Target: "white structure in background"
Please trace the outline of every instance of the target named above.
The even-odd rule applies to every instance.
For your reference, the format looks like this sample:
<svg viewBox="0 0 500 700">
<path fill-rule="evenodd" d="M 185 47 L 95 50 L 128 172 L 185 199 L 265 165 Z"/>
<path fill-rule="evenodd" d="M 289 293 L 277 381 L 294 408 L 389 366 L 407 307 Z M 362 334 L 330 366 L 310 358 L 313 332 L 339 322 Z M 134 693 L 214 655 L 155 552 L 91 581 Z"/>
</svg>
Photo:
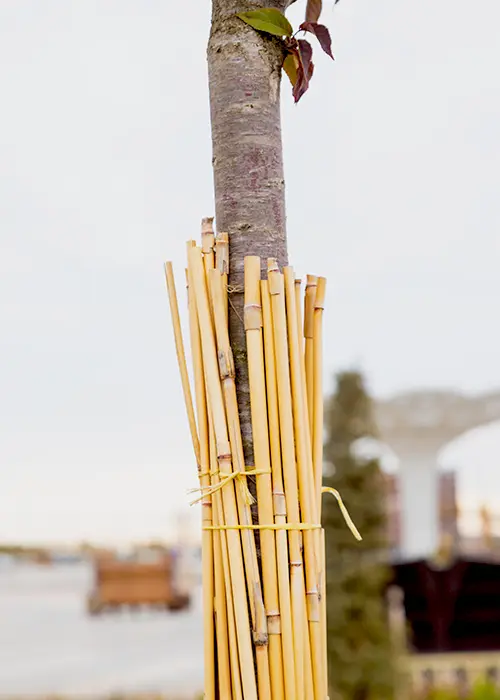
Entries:
<svg viewBox="0 0 500 700">
<path fill-rule="evenodd" d="M 482 396 L 470 397 L 447 391 L 422 391 L 401 395 L 376 403 L 376 419 L 382 441 L 392 449 L 399 459 L 399 469 L 402 525 L 402 554 L 409 559 L 427 558 L 435 553 L 439 544 L 438 461 L 441 452 L 448 443 L 474 428 L 495 420 L 500 420 L 500 393 Z"/>
<path fill-rule="evenodd" d="M 474 429 L 456 439 L 443 450 L 440 461 L 443 466 L 455 466 L 457 474 L 457 499 L 459 506 L 458 528 L 460 536 L 465 541 L 478 541 L 484 536 L 484 521 L 481 516 L 481 509 L 486 508 L 491 515 L 491 533 L 493 537 L 500 537 L 500 452 L 500 422 L 493 422 Z"/>
</svg>

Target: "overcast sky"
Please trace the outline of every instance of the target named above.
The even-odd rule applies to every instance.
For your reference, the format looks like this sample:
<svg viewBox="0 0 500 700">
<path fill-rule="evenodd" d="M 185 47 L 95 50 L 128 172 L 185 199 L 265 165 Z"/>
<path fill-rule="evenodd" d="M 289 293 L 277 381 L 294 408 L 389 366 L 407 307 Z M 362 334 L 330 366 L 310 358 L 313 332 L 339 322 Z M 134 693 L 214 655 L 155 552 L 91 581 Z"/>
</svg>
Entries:
<svg viewBox="0 0 500 700">
<path fill-rule="evenodd" d="M 192 0 L 187 11 L 167 0 L 0 0 L 0 460 L 3 477 L 0 490 L 0 537 L 19 539 L 125 538 L 165 534 L 172 525 L 172 511 L 185 509 L 187 488 L 196 484 L 175 359 L 161 263 L 171 257 L 182 280 L 185 240 L 198 235 L 200 218 L 213 213 L 210 133 L 205 54 L 209 23 L 209 0 Z M 324 20 L 333 31 L 336 63 L 321 55 L 310 92 L 294 108 L 288 84 L 284 87 L 283 112 L 290 254 L 296 270 L 328 276 L 326 372 L 354 365 L 366 370 L 372 390 L 379 395 L 427 386 L 479 391 L 500 387 L 498 313 L 500 256 L 498 178 L 500 159 L 499 5 L 495 0 L 402 3 L 398 0 L 343 0 L 334 11 L 325 0 Z M 304 0 L 298 0 L 290 19 L 302 15 Z"/>
</svg>

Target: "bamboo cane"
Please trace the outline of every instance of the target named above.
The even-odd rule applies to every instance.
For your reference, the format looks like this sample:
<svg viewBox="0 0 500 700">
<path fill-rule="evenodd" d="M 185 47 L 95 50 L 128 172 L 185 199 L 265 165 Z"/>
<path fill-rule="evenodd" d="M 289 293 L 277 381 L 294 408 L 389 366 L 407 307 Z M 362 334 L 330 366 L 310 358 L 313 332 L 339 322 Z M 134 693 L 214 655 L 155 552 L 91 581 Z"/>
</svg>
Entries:
<svg viewBox="0 0 500 700">
<path fill-rule="evenodd" d="M 318 513 L 318 518 L 321 522 L 322 504 L 321 492 L 323 476 L 323 438 L 324 404 L 323 400 L 322 349 L 323 338 L 322 333 L 323 313 L 327 280 L 323 277 L 318 277 L 314 303 L 313 330 L 313 429 L 312 433 L 313 445 L 313 464 Z M 326 587 L 326 549 L 325 532 L 321 529 L 321 545 L 320 549 L 321 561 L 319 584 L 323 655 L 324 683 L 325 692 L 328 693 L 328 673 Z"/>
<path fill-rule="evenodd" d="M 208 260 L 209 267 L 214 267 L 214 254 L 215 236 L 213 228 L 213 217 L 206 217 L 202 219 L 201 230 L 201 241 L 203 258 Z"/>
<path fill-rule="evenodd" d="M 314 423 L 313 428 L 313 461 L 318 512 L 319 519 L 321 519 L 321 493 L 323 470 L 323 426 L 324 416 L 323 393 L 323 376 L 322 369 L 323 359 L 322 355 L 323 333 L 323 316 L 326 288 L 326 281 L 325 277 L 318 277 L 317 282 L 314 311 L 313 368 Z"/>
<path fill-rule="evenodd" d="M 306 376 L 305 353 L 305 339 L 302 334 L 303 327 L 302 310 L 302 286 L 300 278 L 295 278 L 294 282 L 296 322 L 298 331 L 297 335 L 298 343 L 298 357 L 300 365 L 301 380 L 302 386 L 303 424 L 306 443 L 306 452 L 308 456 L 311 454 L 311 437 L 309 421 L 310 419 L 310 413 L 308 405 Z M 310 652 L 309 650 L 305 655 L 304 673 L 306 693 L 306 697 L 314 697 L 312 666 Z M 314 539 L 316 567 L 319 567 L 319 540 L 320 535 L 319 530 L 316 530 L 307 534 L 312 541 Z M 304 611 L 304 618 L 306 622 L 305 630 L 304 634 L 309 634 L 307 610 L 305 606 Z M 315 502 L 312 507 L 315 513 Z M 308 649 L 311 649 L 309 639 Z M 319 568 L 316 575 L 319 576 Z M 311 465 L 312 470 L 312 460 Z"/>
<path fill-rule="evenodd" d="M 229 652 L 229 663 L 231 670 L 231 683 L 234 700 L 242 700 L 241 676 L 239 664 L 233 594 L 227 547 L 228 546 L 226 532 L 222 529 L 217 533 L 219 542 L 218 552 L 221 559 L 221 574 L 224 587 L 225 598 L 220 600 L 219 609 L 225 600 L 227 609 L 222 611 L 220 617 L 220 635 L 222 640 L 221 644 L 223 648 L 220 662 L 225 671 L 227 662 L 227 656 Z M 215 258 L 212 252 L 213 240 L 212 219 L 202 219 L 202 241 L 205 237 L 205 253 L 203 257 L 203 264 L 205 276 L 205 282 L 210 293 L 208 277 L 215 264 Z M 217 466 L 217 451 L 213 426 L 211 421 L 210 426 L 211 482 L 213 487 L 217 487 L 220 482 Z M 220 491 L 216 491 L 213 496 L 216 519 L 216 525 L 225 526 L 224 511 Z M 219 684 L 219 694 L 222 699 L 229 692 L 226 675 L 224 675 L 224 682 Z M 213 316 L 212 309 L 210 307 L 212 327 L 213 327 Z"/>
<path fill-rule="evenodd" d="M 300 525 L 300 516 L 298 495 L 291 387 L 290 382 L 285 301 L 283 279 L 275 260 L 271 259 L 268 263 L 268 279 L 271 298 L 273 333 L 276 363 L 276 370 L 282 452 L 282 461 L 288 522 L 296 525 Z M 292 529 L 289 533 L 290 563 L 290 581 L 293 631 L 294 637 L 294 659 L 297 700 L 304 698 L 304 653 L 308 653 L 306 639 L 304 634 L 303 611 L 305 603 L 304 594 L 305 594 L 300 532 Z"/>
<path fill-rule="evenodd" d="M 314 355 L 313 351 L 314 327 L 314 306 L 316 294 L 317 277 L 311 275 L 307 275 L 305 294 L 304 313 L 305 360 L 306 374 L 307 397 L 309 417 L 310 435 L 313 436 L 314 395 Z"/>
<path fill-rule="evenodd" d="M 222 275 L 224 296 L 225 302 L 224 306 L 226 314 L 226 321 L 227 323 L 228 307 L 228 285 L 229 263 L 229 238 L 227 233 L 221 232 L 217 234 L 215 244 L 215 259 L 216 257 L 215 265 L 221 274 Z"/>
<path fill-rule="evenodd" d="M 320 610 L 321 620 L 322 640 L 323 662 L 323 681 L 325 692 L 325 697 L 328 697 L 328 657 L 327 634 L 327 609 L 326 604 L 327 600 L 326 593 L 326 544 L 325 531 L 322 527 L 321 531 L 321 589 Z"/>
<path fill-rule="evenodd" d="M 175 282 L 171 261 L 165 264 L 165 275 L 171 313 L 177 358 L 184 396 L 190 431 L 196 460 L 198 467 L 200 464 L 200 448 L 189 380 L 182 335 Z"/>
<path fill-rule="evenodd" d="M 231 607 L 232 601 L 229 574 L 225 583 L 221 549 L 226 544 L 222 539 L 225 533 L 215 533 L 213 540 L 211 530 L 203 530 L 202 544 L 210 537 L 212 546 L 213 566 L 213 576 L 212 585 L 205 590 L 205 583 L 203 579 L 203 592 L 206 604 L 216 608 L 217 612 L 216 618 L 217 658 L 218 677 L 217 682 L 219 692 L 226 696 L 231 690 L 231 678 L 229 660 L 229 651 L 231 647 L 228 641 L 226 607 Z M 193 366 L 195 379 L 196 399 L 200 429 L 201 453 L 202 461 L 200 465 L 200 485 L 203 493 L 211 484 L 211 472 L 214 472 L 217 463 L 212 451 L 214 445 L 213 428 L 210 421 L 206 394 L 201 340 L 195 300 L 193 293 L 190 289 L 189 270 L 187 270 L 188 290 L 188 303 Z M 224 524 L 220 519 L 221 508 L 217 509 L 217 500 L 220 500 L 220 494 L 215 493 L 213 501 L 208 494 L 202 497 L 202 513 L 209 503 L 214 509 L 210 513 L 210 519 L 214 525 Z M 210 526 L 208 515 L 202 518 L 204 527 Z M 195 241 L 188 241 L 187 246 L 188 250 L 196 245 Z M 207 671 L 213 675 L 216 669 L 212 659 L 211 670 Z M 210 594 L 211 601 L 207 600 Z"/>
<path fill-rule="evenodd" d="M 259 700 L 270 700 L 271 696 L 267 623 L 265 608 L 262 593 L 255 541 L 254 530 L 245 527 L 253 525 L 250 503 L 247 497 L 248 489 L 240 481 L 236 486 L 236 497 L 240 522 L 246 529 L 242 530 L 243 553 L 249 593 L 249 599 L 254 629 L 254 636 L 259 694 Z M 224 301 L 221 276 L 218 270 L 210 270 L 210 277 L 220 374 L 227 417 L 227 423 L 234 471 L 244 474 L 245 468 L 235 381 L 234 366 L 224 308 Z"/>
<path fill-rule="evenodd" d="M 314 301 L 316 294 L 317 277 L 308 274 L 304 299 L 304 319 L 303 324 L 300 312 L 302 306 L 300 294 L 297 294 L 297 280 L 295 280 L 296 303 L 297 309 L 297 322 L 300 339 L 302 327 L 304 336 L 305 345 L 304 360 L 301 364 L 303 395 L 305 399 L 304 414 L 307 455 L 311 457 L 310 468 L 314 476 L 312 449 L 314 422 L 314 349 L 313 341 L 314 321 Z M 322 573 L 321 566 L 322 556 L 321 552 L 322 548 L 321 531 L 318 529 L 313 532 L 315 543 L 315 554 L 317 574 L 318 601 L 320 608 L 320 620 L 321 618 L 321 593 Z M 313 477 L 312 495 L 313 493 L 312 504 L 316 517 L 316 523 L 320 523 L 318 503 L 321 499 L 321 487 L 317 494 Z M 326 685 L 323 690 L 326 694 Z"/>
<path fill-rule="evenodd" d="M 304 626 L 304 634 L 308 636 L 309 639 L 307 648 L 309 652 L 304 654 L 304 668 L 305 690 L 305 698 L 314 698 L 314 685 L 311 653 L 310 653 L 310 646 L 309 623 L 307 615 L 307 608 L 304 600 L 303 614 Z"/>
<path fill-rule="evenodd" d="M 215 236 L 213 228 L 213 217 L 206 217 L 202 219 L 201 226 L 201 247 L 205 273 L 206 278 L 208 279 L 209 270 L 213 268 L 215 263 L 215 254 L 214 252 Z M 211 304 L 211 290 L 209 285 L 208 287 L 208 295 Z"/>
<path fill-rule="evenodd" d="M 214 636 L 214 555 L 213 536 L 210 530 L 202 529 L 202 580 L 203 602 L 204 640 L 204 696 L 206 700 L 215 700 L 215 659 Z M 207 411 L 203 371 L 203 365 L 199 332 L 193 295 L 189 288 L 189 275 L 186 269 L 188 297 L 189 320 L 195 390 L 195 397 L 199 430 L 200 450 L 200 469 L 199 476 L 200 486 L 203 490 L 210 486 L 210 460 Z M 202 527 L 208 527 L 213 525 L 212 504 L 211 496 L 205 496 L 202 501 Z"/>
<path fill-rule="evenodd" d="M 303 409 L 304 431 L 306 451 L 310 464 L 311 474 L 313 469 L 312 456 L 312 433 L 310 429 L 310 419 L 311 411 L 308 402 L 305 355 L 305 339 L 303 336 L 303 332 L 304 323 L 302 317 L 301 278 L 295 278 L 294 282 L 296 319 L 297 323 L 298 351 L 298 359 L 300 367 L 302 392 L 301 390 Z M 311 491 L 312 495 L 311 499 L 313 512 L 317 514 L 316 503 L 316 494 L 313 482 Z M 316 541 L 316 559 L 319 563 L 319 529 L 312 534 Z"/>
<path fill-rule="evenodd" d="M 274 347 L 271 302 L 267 280 L 261 280 L 261 298 L 263 321 L 266 384 L 272 475 L 274 518 L 275 524 L 279 526 L 286 523 L 286 507 L 281 460 L 280 432 L 276 378 L 276 368 Z M 283 652 L 284 688 L 286 700 L 296 700 L 296 687 L 294 659 L 294 645 L 290 591 L 288 545 L 288 539 L 286 531 L 277 529 L 276 534 L 276 544 L 280 615 Z"/>
<path fill-rule="evenodd" d="M 210 309 L 208 293 L 204 275 L 203 264 L 200 249 L 192 248 L 189 252 L 189 270 L 195 293 L 205 366 L 207 389 L 212 415 L 217 448 L 217 458 L 220 474 L 227 476 L 232 474 L 231 453 L 226 422 L 224 403 L 219 376 L 216 345 L 210 318 Z M 254 667 L 248 614 L 241 540 L 238 530 L 228 529 L 226 533 L 231 577 L 234 599 L 235 616 L 244 700 L 257 700 L 257 691 Z M 221 490 L 226 525 L 232 528 L 239 525 L 234 485 L 230 480 Z"/>
<path fill-rule="evenodd" d="M 228 620 L 229 612 L 232 608 L 232 590 L 228 573 L 224 568 L 224 550 L 227 550 L 225 531 L 214 532 L 215 588 L 215 622 L 217 646 L 218 689 L 219 697 L 231 697 L 232 683 L 234 679 L 231 673 L 234 663 L 230 656 L 231 647 L 229 637 L 229 631 Z M 213 496 L 213 520 L 215 526 L 225 525 L 221 504 L 220 494 L 216 492 Z M 212 424 L 210 425 L 209 434 L 210 456 L 210 471 L 216 471 L 217 463 L 215 437 Z M 214 485 L 218 480 L 218 476 L 213 477 Z"/>
<path fill-rule="evenodd" d="M 302 282 L 301 278 L 297 277 L 294 280 L 294 287 L 296 304 L 295 304 L 297 319 L 297 324 L 299 329 L 299 335 L 298 339 L 299 343 L 299 348 L 303 356 L 304 352 L 304 338 L 302 332 L 303 327 L 302 314 L 302 301 L 301 297 L 302 293 Z"/>
<path fill-rule="evenodd" d="M 216 573 L 216 621 L 219 679 L 218 687 L 220 699 L 227 696 L 233 700 L 241 700 L 242 696 L 234 608 L 234 601 L 227 547 L 227 533 L 223 530 L 215 532 L 214 545 L 218 566 Z M 210 424 L 210 447 L 212 479 L 213 487 L 219 483 L 219 477 L 217 473 L 217 450 L 213 426 Z M 213 494 L 213 504 L 214 524 L 218 526 L 225 526 L 221 494 L 219 490 Z"/>
<path fill-rule="evenodd" d="M 303 356 L 300 350 L 297 320 L 294 272 L 291 267 L 286 267 L 284 271 L 290 358 L 291 381 L 294 410 L 294 427 L 297 455 L 297 465 L 301 511 L 304 521 L 308 523 L 317 523 L 317 518 L 315 504 L 314 483 L 312 468 L 312 458 L 308 443 L 308 416 L 305 410 Z M 312 530 L 306 530 L 303 536 L 307 602 L 315 700 L 324 700 L 322 664 L 323 660 L 321 639 L 319 601 L 317 582 L 318 569 L 317 550 L 317 538 Z"/>
<path fill-rule="evenodd" d="M 274 524 L 271 468 L 267 412 L 263 338 L 263 327 L 260 282 L 260 257 L 249 256 L 244 259 L 244 319 L 246 334 L 254 456 L 256 468 L 265 472 L 257 477 L 256 486 L 258 506 L 259 525 Z M 276 555 L 276 540 L 274 531 L 262 529 L 260 533 L 262 576 L 269 637 L 269 656 L 271 688 L 273 700 L 284 700 L 281 630 Z"/>
</svg>

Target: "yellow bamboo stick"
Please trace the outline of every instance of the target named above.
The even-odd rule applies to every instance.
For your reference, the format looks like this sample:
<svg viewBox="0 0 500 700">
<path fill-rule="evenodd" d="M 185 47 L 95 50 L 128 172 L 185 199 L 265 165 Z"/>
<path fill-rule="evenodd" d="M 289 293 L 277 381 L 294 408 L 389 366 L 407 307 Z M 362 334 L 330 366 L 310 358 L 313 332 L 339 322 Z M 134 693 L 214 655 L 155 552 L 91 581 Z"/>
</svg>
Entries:
<svg viewBox="0 0 500 700">
<path fill-rule="evenodd" d="M 165 264 L 165 275 L 172 320 L 177 358 L 184 396 L 192 441 L 197 465 L 200 465 L 200 448 L 195 417 L 184 349 L 175 283 L 172 264 L 170 261 Z"/>
<path fill-rule="evenodd" d="M 207 279 L 209 270 L 213 268 L 215 263 L 215 251 L 214 253 L 215 235 L 213 229 L 213 217 L 206 217 L 202 219 L 201 226 L 201 247 L 205 273 Z M 208 294 L 211 302 L 211 291 L 208 285 Z"/>
<path fill-rule="evenodd" d="M 262 306 L 267 400 L 271 459 L 274 514 L 275 525 L 282 525 L 286 523 L 286 505 L 282 472 L 280 434 L 274 346 L 271 303 L 268 284 L 268 280 L 261 280 L 261 302 Z M 289 573 L 288 542 L 287 533 L 283 530 L 276 530 L 276 544 L 281 630 L 283 653 L 284 681 L 284 688 L 286 700 L 296 700 L 296 690 L 293 631 Z"/>
<path fill-rule="evenodd" d="M 233 593 L 231 582 L 230 569 L 227 546 L 227 534 L 225 530 L 215 531 L 214 547 L 218 564 L 216 580 L 216 622 L 219 677 L 218 688 L 218 698 L 228 697 L 232 700 L 242 700 L 241 679 L 239 664 Z M 217 473 L 217 451 L 214 430 L 210 424 L 210 446 L 212 481 L 213 487 L 219 483 L 219 477 Z M 220 526 L 225 525 L 221 494 L 220 491 L 213 494 L 213 502 L 214 524 Z"/>
<path fill-rule="evenodd" d="M 295 279 L 292 267 L 286 267 L 284 271 L 289 345 L 294 424 L 297 458 L 297 465 L 301 511 L 304 521 L 308 523 L 317 523 L 317 518 L 315 505 L 314 478 L 312 467 L 312 457 L 308 440 L 308 417 L 304 395 L 305 389 L 303 363 L 303 355 L 300 350 L 295 291 Z M 305 530 L 303 535 L 307 602 L 315 700 L 324 700 L 323 677 L 322 665 L 323 661 L 321 638 L 319 602 L 317 579 L 319 567 L 317 557 L 317 540 L 313 530 Z"/>
<path fill-rule="evenodd" d="M 319 520 L 321 517 L 321 492 L 323 472 L 323 440 L 324 424 L 323 377 L 322 367 L 323 361 L 322 355 L 323 351 L 323 316 L 326 288 L 326 281 L 325 277 L 318 277 L 314 310 L 313 369 L 313 394 L 314 408 L 313 443 L 313 462 L 318 513 Z"/>
<path fill-rule="evenodd" d="M 312 664 L 312 660 L 310 650 L 310 638 L 307 648 L 309 653 L 304 653 L 304 668 L 305 690 L 305 698 L 314 698 L 314 686 Z M 309 623 L 307 617 L 307 609 L 305 603 L 303 609 L 304 628 L 304 632 L 309 638 Z"/>
<path fill-rule="evenodd" d="M 307 275 L 305 294 L 304 313 L 305 360 L 308 410 L 309 416 L 310 435 L 313 436 L 314 395 L 314 355 L 313 351 L 314 325 L 314 306 L 316 294 L 317 281 L 317 277 L 311 275 Z"/>
<path fill-rule="evenodd" d="M 201 238 L 203 259 L 208 261 L 208 267 L 214 267 L 214 254 L 215 236 L 213 228 L 213 217 L 206 217 L 202 219 L 201 230 Z"/>
<path fill-rule="evenodd" d="M 266 394 L 263 338 L 262 325 L 263 327 L 260 282 L 260 257 L 249 256 L 244 259 L 244 319 L 246 335 L 253 442 L 255 468 L 264 472 L 257 477 L 256 485 L 259 521 L 260 525 L 274 523 L 272 485 Z M 261 530 L 260 535 L 262 577 L 269 638 L 269 657 L 272 700 L 284 700 L 281 631 L 277 571 L 275 533 L 271 530 Z"/>
<path fill-rule="evenodd" d="M 301 278 L 297 277 L 294 280 L 294 286 L 296 305 L 295 304 L 297 318 L 297 322 L 299 330 L 299 348 L 303 356 L 304 353 L 304 337 L 302 334 L 303 323 L 302 318 L 302 282 Z"/>
<path fill-rule="evenodd" d="M 216 345 L 211 322 L 211 316 L 208 293 L 205 279 L 201 251 L 193 247 L 189 252 L 189 270 L 194 290 L 200 326 L 207 390 L 212 416 L 217 448 L 217 458 L 219 471 L 223 475 L 232 474 L 231 451 L 228 436 L 223 396 L 220 381 Z M 245 700 L 257 700 L 257 691 L 253 659 L 249 620 L 247 612 L 247 600 L 240 532 L 230 529 L 226 531 L 231 578 L 233 591 L 235 615 L 243 693 Z M 227 526 L 235 526 L 239 524 L 237 507 L 233 482 L 231 481 L 221 489 L 225 520 Z"/>
<path fill-rule="evenodd" d="M 218 682 L 218 694 L 227 695 L 231 693 L 231 677 L 229 659 L 231 645 L 228 637 L 226 608 L 232 609 L 232 594 L 229 574 L 225 577 L 223 566 L 222 551 L 226 549 L 225 532 L 215 533 L 212 545 L 214 576 L 212 586 L 206 586 L 203 580 L 203 596 L 207 606 L 210 604 L 217 609 L 216 623 Z M 209 421 L 200 333 L 196 305 L 193 292 L 189 290 L 189 271 L 187 271 L 188 287 L 188 302 L 192 352 L 194 368 L 197 407 L 200 429 L 200 447 L 202 461 L 200 465 L 200 486 L 205 489 L 212 485 L 210 473 L 215 471 L 217 461 L 213 454 L 215 445 L 212 425 Z M 216 493 L 212 501 L 211 496 L 205 495 L 202 501 L 202 514 L 208 505 L 213 506 L 210 519 L 214 525 L 225 524 L 220 518 L 221 506 L 217 511 L 217 503 L 220 499 L 220 494 Z M 209 526 L 208 514 L 202 517 L 203 526 Z M 202 544 L 212 532 L 204 530 Z M 215 674 L 215 660 L 213 659 L 209 673 Z M 187 246 L 188 250 L 196 245 L 195 241 L 188 241 Z M 213 479 L 219 478 L 214 474 Z M 207 598 L 211 595 L 211 601 Z"/>
<path fill-rule="evenodd" d="M 302 393 L 303 413 L 303 417 L 305 428 L 307 454 L 311 455 L 311 442 L 309 426 L 309 410 L 307 401 L 306 378 L 305 353 L 305 347 L 304 338 L 302 334 L 303 325 L 302 312 L 302 284 L 300 278 L 295 278 L 294 290 L 295 292 L 295 302 L 296 320 L 298 332 L 298 356 L 300 363 L 301 378 L 303 390 Z M 314 698 L 314 688 L 311 655 L 311 647 L 309 638 L 304 659 L 304 678 L 306 697 Z M 319 529 L 309 533 L 309 537 L 315 540 L 315 560 L 318 562 L 317 552 L 319 551 Z M 307 605 L 304 605 L 304 619 L 305 621 L 304 634 L 309 635 L 308 621 L 307 616 Z"/>
<path fill-rule="evenodd" d="M 234 674 L 230 674 L 234 664 L 234 653 L 232 659 L 228 620 L 229 612 L 232 608 L 232 593 L 230 577 L 224 567 L 224 553 L 227 549 L 225 531 L 214 532 L 215 583 L 215 621 L 217 644 L 218 697 L 231 697 Z M 213 495 L 213 519 L 216 526 L 225 524 L 221 504 L 220 494 L 218 492 Z M 213 426 L 210 425 L 209 435 L 210 457 L 210 471 L 217 472 L 217 463 L 216 446 Z M 213 481 L 215 485 L 218 480 L 218 476 L 214 474 Z"/>
<path fill-rule="evenodd" d="M 326 594 L 326 541 L 324 529 L 321 529 L 321 589 L 320 610 L 321 620 L 322 640 L 323 662 L 323 674 L 324 672 L 323 682 L 326 695 L 328 695 L 328 658 L 327 635 L 327 610 L 326 603 L 327 599 Z"/>
<path fill-rule="evenodd" d="M 214 268 L 210 273 L 210 277 L 220 374 L 227 417 L 227 424 L 231 449 L 233 471 L 244 474 L 245 468 L 235 381 L 234 364 L 224 309 L 224 300 L 221 273 Z M 254 530 L 244 528 L 241 532 L 245 568 L 249 593 L 250 608 L 253 622 L 259 696 L 259 700 L 270 700 L 271 696 L 267 622 L 258 566 Z M 252 525 L 252 516 L 247 496 L 248 488 L 240 481 L 236 488 L 236 496 L 240 525 Z"/>
<path fill-rule="evenodd" d="M 305 355 L 305 347 L 304 338 L 302 333 L 303 327 L 302 311 L 301 282 L 300 278 L 295 278 L 294 290 L 295 292 L 295 305 L 297 324 L 298 348 L 298 356 L 300 367 L 301 377 L 303 412 L 304 410 L 304 424 L 307 456 L 310 461 L 310 467 L 312 471 L 312 433 L 310 429 L 310 410 L 308 402 Z M 316 541 L 316 559 L 319 563 L 319 530 L 312 533 Z M 315 494 L 314 483 L 311 490 L 312 496 L 312 504 L 313 512 L 317 513 L 316 506 L 316 492 Z"/>
<path fill-rule="evenodd" d="M 268 263 L 268 277 L 271 300 L 274 346 L 275 350 L 280 429 L 282 449 L 282 461 L 288 522 L 294 524 L 300 524 L 294 432 L 287 335 L 287 328 L 283 279 L 275 260 L 271 259 Z M 304 654 L 308 653 L 304 631 L 303 611 L 305 603 L 304 598 L 305 594 L 300 532 L 291 530 L 289 534 L 290 562 L 290 580 L 295 669 L 297 700 L 305 697 L 304 672 Z"/>
<path fill-rule="evenodd" d="M 310 461 L 308 469 L 313 473 L 312 441 L 313 431 L 314 409 L 313 381 L 314 369 L 313 340 L 314 310 L 314 298 L 316 291 L 317 278 L 308 274 L 303 305 L 300 291 L 301 287 L 300 280 L 295 279 L 295 295 L 297 318 L 297 324 L 299 340 L 299 354 L 302 383 L 302 392 L 304 407 L 304 417 L 306 448 L 307 456 Z M 321 534 L 319 529 L 311 533 L 315 543 L 315 556 L 317 571 L 318 604 L 321 600 Z M 311 491 L 312 495 L 312 505 L 313 511 L 316 515 L 316 523 L 320 522 L 318 514 L 318 497 L 313 479 Z M 304 321 L 301 312 L 302 306 L 304 306 Z M 311 280 L 315 286 L 311 288 Z M 302 329 L 304 337 L 302 339 Z"/>
<path fill-rule="evenodd" d="M 322 330 L 326 285 L 325 277 L 318 277 L 314 303 L 313 328 L 313 429 L 312 434 L 313 466 L 315 482 L 316 500 L 318 512 L 318 520 L 321 521 L 322 503 L 321 492 L 323 477 L 323 453 L 324 413 L 322 365 L 323 361 L 322 352 L 323 334 Z M 328 665 L 327 642 L 326 573 L 325 531 L 321 529 L 321 542 L 320 551 L 321 563 L 319 580 L 320 610 L 322 637 L 324 684 L 325 692 L 328 693 Z"/>
<path fill-rule="evenodd" d="M 229 264 L 229 238 L 227 233 L 221 232 L 217 234 L 215 244 L 215 254 L 216 260 L 215 265 L 221 274 L 222 275 L 224 295 L 225 302 L 224 306 L 227 318 L 228 312 L 228 286 Z"/>
<path fill-rule="evenodd" d="M 228 582 L 226 585 L 226 592 L 230 590 L 230 596 L 226 596 L 226 600 L 228 601 L 227 610 L 229 648 L 231 675 L 233 694 L 232 700 L 243 700 L 241 684 L 241 676 L 239 664 L 236 627 L 233 598 L 231 589 Z M 224 576 L 227 581 L 230 582 L 229 563 L 227 549 L 227 545 L 221 547 Z M 222 535 L 225 543 L 225 532 L 218 533 Z M 219 697 L 224 697 L 222 690 Z"/>
<path fill-rule="evenodd" d="M 219 623 L 222 651 L 220 662 L 225 672 L 227 661 L 227 654 L 229 654 L 229 663 L 231 670 L 231 684 L 233 692 L 233 700 L 242 700 L 241 675 L 239 667 L 239 663 L 233 593 L 231 582 L 226 532 L 221 529 L 218 533 L 218 552 L 221 559 L 221 571 L 220 575 L 224 585 L 225 598 L 220 601 L 219 609 L 226 601 L 226 610 L 222 611 Z M 205 277 L 205 282 L 208 289 L 208 277 L 210 270 L 214 268 L 215 258 L 212 252 L 212 220 L 203 219 L 202 224 L 202 240 L 205 235 L 205 254 L 203 258 Z M 212 421 L 210 424 L 211 484 L 215 488 L 220 482 L 217 466 L 217 451 Z M 216 491 L 213 496 L 217 525 L 225 526 L 224 514 L 221 495 L 220 491 Z M 219 684 L 219 696 L 224 697 L 229 693 L 226 673 L 223 679 Z M 213 326 L 213 314 L 211 314 L 211 321 Z"/>
<path fill-rule="evenodd" d="M 210 486 L 210 460 L 207 411 L 200 337 L 193 294 L 189 289 L 189 275 L 186 269 L 190 333 L 198 428 L 199 427 L 200 452 L 199 479 L 201 488 L 206 488 Z M 215 660 L 214 637 L 214 553 L 212 532 L 208 530 L 202 530 L 202 581 L 203 603 L 204 645 L 204 697 L 208 700 L 215 700 Z M 205 496 L 202 502 L 202 524 L 204 527 L 213 525 L 212 508 L 212 501 L 210 496 Z"/>
</svg>

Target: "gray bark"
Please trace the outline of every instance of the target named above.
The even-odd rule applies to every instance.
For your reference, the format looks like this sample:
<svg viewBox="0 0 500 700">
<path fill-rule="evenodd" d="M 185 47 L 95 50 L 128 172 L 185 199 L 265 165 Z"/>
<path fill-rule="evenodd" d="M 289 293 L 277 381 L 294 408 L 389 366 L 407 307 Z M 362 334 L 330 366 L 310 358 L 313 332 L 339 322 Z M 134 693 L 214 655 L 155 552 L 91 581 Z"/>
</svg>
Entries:
<svg viewBox="0 0 500 700">
<path fill-rule="evenodd" d="M 282 11 L 290 4 L 289 0 L 212 0 L 212 26 L 208 49 L 209 82 L 212 130 L 216 220 L 217 231 L 228 232 L 230 259 L 229 282 L 231 288 L 229 321 L 231 344 L 234 356 L 240 417 L 246 465 L 254 465 L 253 456 L 245 335 L 243 320 L 243 262 L 246 255 L 260 255 L 264 269 L 269 257 L 277 258 L 280 265 L 287 264 L 284 182 L 280 114 L 280 88 L 283 51 L 279 41 L 250 27 L 234 15 L 239 12 L 262 7 L 274 7 Z"/>
</svg>

